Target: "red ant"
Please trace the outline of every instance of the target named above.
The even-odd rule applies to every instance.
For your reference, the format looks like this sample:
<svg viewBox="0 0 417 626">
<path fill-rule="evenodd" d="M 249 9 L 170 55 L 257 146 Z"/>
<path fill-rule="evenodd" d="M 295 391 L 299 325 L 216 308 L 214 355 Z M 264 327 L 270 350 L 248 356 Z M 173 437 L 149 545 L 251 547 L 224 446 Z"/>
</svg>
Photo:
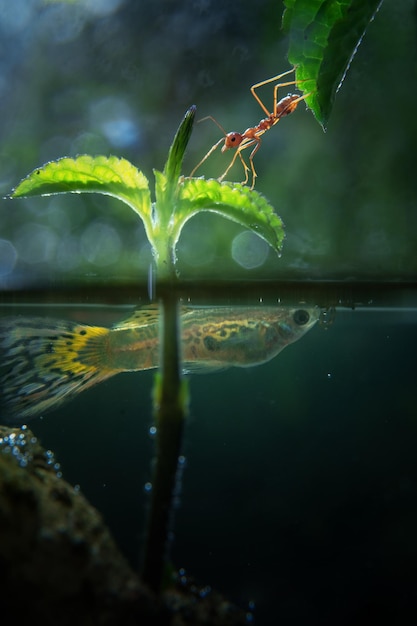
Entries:
<svg viewBox="0 0 417 626">
<path fill-rule="evenodd" d="M 208 116 L 199 121 L 210 119 L 220 128 L 224 135 L 218 142 L 214 144 L 204 157 L 191 172 L 190 177 L 192 177 L 196 171 L 217 148 L 224 141 L 221 153 L 231 148 L 235 148 L 236 152 L 233 157 L 231 162 L 225 171 L 218 179 L 221 182 L 233 166 L 238 156 L 244 168 L 245 175 L 245 179 L 241 184 L 247 184 L 249 175 L 249 169 L 242 155 L 242 151 L 249 147 L 254 146 L 249 156 L 250 168 L 252 175 L 252 182 L 251 189 L 253 189 L 257 175 L 253 161 L 253 157 L 259 149 L 261 144 L 261 136 L 278 122 L 282 118 L 294 112 L 300 102 L 312 94 L 310 93 L 301 96 L 297 94 L 289 94 L 277 102 L 277 93 L 279 88 L 292 85 L 296 85 L 303 81 L 295 80 L 276 84 L 274 88 L 273 111 L 271 114 L 255 91 L 255 90 L 274 81 L 278 81 L 292 72 L 296 69 L 294 68 L 281 74 L 253 85 L 251 88 L 251 93 L 268 117 L 261 120 L 258 125 L 247 129 L 243 133 L 233 132 L 227 133 L 221 125 L 212 116 Z"/>
</svg>

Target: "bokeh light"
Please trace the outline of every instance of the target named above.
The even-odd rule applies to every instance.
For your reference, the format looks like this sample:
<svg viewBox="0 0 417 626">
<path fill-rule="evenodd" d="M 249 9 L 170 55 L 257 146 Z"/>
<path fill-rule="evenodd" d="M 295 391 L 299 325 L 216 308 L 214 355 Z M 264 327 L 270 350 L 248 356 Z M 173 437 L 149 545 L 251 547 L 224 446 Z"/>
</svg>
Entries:
<svg viewBox="0 0 417 626">
<path fill-rule="evenodd" d="M 262 266 L 265 262 L 267 258 L 269 250 L 269 245 L 261 238 L 251 231 L 244 231 L 236 236 L 233 240 L 231 249 L 232 251 L 232 256 L 236 263 L 246 269 L 253 269 Z"/>
<path fill-rule="evenodd" d="M 116 263 L 120 257 L 122 246 L 121 238 L 113 226 L 99 220 L 95 220 L 85 229 L 81 236 L 80 243 L 80 248 L 84 257 L 88 262 L 101 267 L 107 266 Z"/>
<path fill-rule="evenodd" d="M 138 125 L 129 106 L 123 99 L 113 96 L 99 99 L 91 104 L 90 113 L 91 127 L 99 130 L 113 147 L 123 149 L 135 144 L 139 141 L 140 135 Z"/>
<path fill-rule="evenodd" d="M 4 276 L 11 273 L 16 263 L 17 257 L 17 252 L 15 248 L 11 242 L 4 239 L 0 239 L 0 276 Z"/>
<path fill-rule="evenodd" d="M 29 222 L 22 225 L 18 230 L 15 243 L 19 258 L 28 264 L 35 264 L 48 263 L 54 259 L 57 245 L 57 236 L 55 232 L 47 226 Z"/>
</svg>

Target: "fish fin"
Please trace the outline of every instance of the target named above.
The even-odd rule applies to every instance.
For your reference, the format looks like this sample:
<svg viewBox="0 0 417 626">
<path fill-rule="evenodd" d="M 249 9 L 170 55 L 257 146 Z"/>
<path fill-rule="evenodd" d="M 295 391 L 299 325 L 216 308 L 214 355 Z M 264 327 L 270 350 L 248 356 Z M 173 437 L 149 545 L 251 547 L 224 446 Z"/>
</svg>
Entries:
<svg viewBox="0 0 417 626">
<path fill-rule="evenodd" d="M 126 319 L 119 322 L 111 328 L 119 330 L 121 329 L 136 328 L 150 325 L 157 322 L 159 319 L 159 306 L 156 304 L 151 304 L 146 306 L 145 306 L 138 309 Z"/>
<path fill-rule="evenodd" d="M 7 422 L 20 422 L 52 409 L 87 388 L 117 373 L 106 368 L 106 348 L 109 329 L 46 318 L 33 318 L 17 317 L 0 319 L 0 416 L 5 416 Z"/>
<path fill-rule="evenodd" d="M 228 365 L 212 363 L 184 362 L 182 369 L 184 374 L 207 374 L 217 372 L 228 369 Z"/>
<path fill-rule="evenodd" d="M 158 304 L 150 304 L 136 310 L 126 319 L 116 323 L 112 328 L 116 330 L 132 328 L 133 327 L 135 328 L 152 325 L 159 321 L 160 311 Z M 189 307 L 181 306 L 180 311 L 181 317 L 183 317 L 189 313 L 193 313 L 195 310 Z"/>
</svg>

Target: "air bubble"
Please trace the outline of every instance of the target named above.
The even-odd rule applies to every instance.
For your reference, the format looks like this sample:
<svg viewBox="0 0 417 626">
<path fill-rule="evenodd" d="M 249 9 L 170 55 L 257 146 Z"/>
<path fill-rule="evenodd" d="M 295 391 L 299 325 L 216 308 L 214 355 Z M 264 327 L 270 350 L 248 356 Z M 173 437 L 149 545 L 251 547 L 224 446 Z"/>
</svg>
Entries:
<svg viewBox="0 0 417 626">
<path fill-rule="evenodd" d="M 27 445 L 37 443 L 37 437 L 32 437 L 28 440 L 27 440 L 24 432 L 16 433 L 13 432 L 0 438 L 0 446 L 2 453 L 11 454 L 17 462 L 20 467 L 25 468 L 33 461 L 33 455 Z M 62 473 L 60 470 L 60 464 L 55 461 L 54 453 L 50 450 L 46 450 L 43 454 L 45 461 L 48 466 L 52 466 L 58 478 L 62 478 Z M 25 426 L 20 429 L 24 431 L 28 428 Z"/>
<path fill-rule="evenodd" d="M 146 493 L 150 493 L 152 490 L 152 483 L 148 481 L 149 482 L 146 482 L 144 486 L 144 490 Z"/>
<path fill-rule="evenodd" d="M 201 589 L 200 588 L 199 594 L 200 598 L 205 598 L 211 591 L 211 587 L 208 585 L 206 585 L 206 586 Z"/>
<path fill-rule="evenodd" d="M 47 465 L 53 465 L 54 461 L 54 456 L 52 451 L 51 450 L 47 450 L 44 454 Z"/>
<path fill-rule="evenodd" d="M 185 585 L 188 583 L 188 579 L 186 575 L 186 570 L 183 568 L 181 568 L 178 573 L 179 575 L 179 580 L 181 584 Z"/>
</svg>

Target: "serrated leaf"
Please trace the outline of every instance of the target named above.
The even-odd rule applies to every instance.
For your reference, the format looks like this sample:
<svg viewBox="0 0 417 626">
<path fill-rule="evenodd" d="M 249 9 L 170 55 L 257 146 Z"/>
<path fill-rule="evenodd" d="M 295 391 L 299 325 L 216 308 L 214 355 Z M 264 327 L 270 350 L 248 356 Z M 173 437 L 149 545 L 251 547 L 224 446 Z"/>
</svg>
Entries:
<svg viewBox="0 0 417 626">
<path fill-rule="evenodd" d="M 81 155 L 73 159 L 65 157 L 48 163 L 32 172 L 13 190 L 11 197 L 14 198 L 65 193 L 99 193 L 115 197 L 125 202 L 143 218 L 149 221 L 151 217 L 151 202 L 148 182 L 147 178 L 128 161 L 124 159 L 115 157 Z"/>
<path fill-rule="evenodd" d="M 288 60 L 297 67 L 296 76 L 304 93 L 313 92 L 305 101 L 324 128 L 329 118 L 336 94 L 342 83 L 355 53 L 362 39 L 367 27 L 382 3 L 382 0 L 283 0 L 286 7 L 283 17 L 283 28 L 290 36 Z"/>
<path fill-rule="evenodd" d="M 177 134 L 163 173 L 155 170 L 155 204 L 151 204 L 148 182 L 145 176 L 126 160 L 113 157 L 83 155 L 74 159 L 64 158 L 44 165 L 27 176 L 11 194 L 11 198 L 66 193 L 100 193 L 112 196 L 128 204 L 143 220 L 147 236 L 152 247 L 159 275 L 170 280 L 175 270 L 175 247 L 184 224 L 194 215 L 201 211 L 215 212 L 253 231 L 265 240 L 279 253 L 284 237 L 283 223 L 263 196 L 243 185 L 193 178 L 174 177 L 180 169 L 177 160 L 181 161 L 190 135 L 195 110 L 193 106 L 187 113 Z"/>
<path fill-rule="evenodd" d="M 209 211 L 217 213 L 251 230 L 264 239 L 276 252 L 280 252 L 284 237 L 284 227 L 282 221 L 265 198 L 260 194 L 246 186 L 236 183 L 219 182 L 213 179 L 192 178 L 184 180 L 180 187 L 178 199 L 178 204 L 175 214 L 175 219 L 181 226 L 199 211 Z"/>
</svg>

